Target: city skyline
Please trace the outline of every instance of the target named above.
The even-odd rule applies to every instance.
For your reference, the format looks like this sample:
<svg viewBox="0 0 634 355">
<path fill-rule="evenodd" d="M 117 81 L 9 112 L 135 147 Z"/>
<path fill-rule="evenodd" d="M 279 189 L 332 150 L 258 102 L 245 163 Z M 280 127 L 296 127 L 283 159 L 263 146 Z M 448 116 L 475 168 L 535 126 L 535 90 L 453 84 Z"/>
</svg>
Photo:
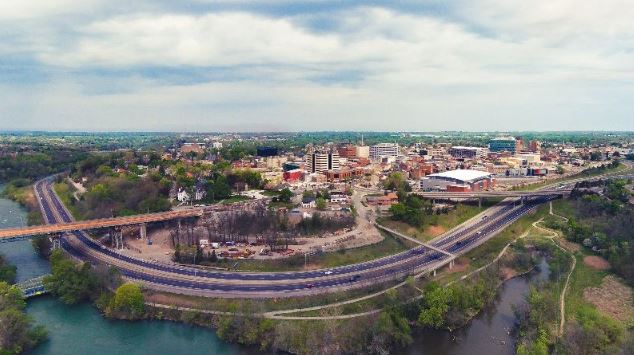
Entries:
<svg viewBox="0 0 634 355">
<path fill-rule="evenodd" d="M 378 2 L 295 2 L 280 0 L 253 4 L 241 1 L 197 1 L 182 5 L 163 1 L 125 2 L 93 0 L 78 4 L 65 0 L 44 3 L 30 0 L 0 4 L 0 32 L 6 35 L 0 46 L 0 130 L 86 131 L 235 132 L 359 131 L 422 132 L 457 131 L 632 131 L 634 75 L 632 71 L 634 37 L 633 8 L 622 0 L 602 3 L 564 1 L 548 2 L 458 1 L 450 4 L 434 1 L 382 4 Z"/>
</svg>

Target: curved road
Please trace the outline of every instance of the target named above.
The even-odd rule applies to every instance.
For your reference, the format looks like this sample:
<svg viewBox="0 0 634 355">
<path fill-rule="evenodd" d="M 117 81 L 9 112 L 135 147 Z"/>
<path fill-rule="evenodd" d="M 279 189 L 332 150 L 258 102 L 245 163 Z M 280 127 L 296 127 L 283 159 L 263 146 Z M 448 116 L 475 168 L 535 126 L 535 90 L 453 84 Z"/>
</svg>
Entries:
<svg viewBox="0 0 634 355">
<path fill-rule="evenodd" d="M 448 262 L 449 256 L 422 246 L 390 256 L 366 262 L 329 269 L 329 274 L 325 270 L 260 273 L 212 271 L 164 263 L 150 262 L 120 254 L 95 242 L 84 231 L 74 231 L 66 234 L 62 239 L 61 245 L 68 253 L 81 260 L 110 264 L 119 268 L 124 277 L 143 282 L 147 287 L 177 293 L 218 297 L 278 297 L 307 295 L 373 285 L 427 270 L 431 271 Z M 431 245 L 456 255 L 462 254 L 484 242 L 539 204 L 552 198 L 547 196 L 537 198 L 517 207 L 507 201 L 488 210 L 487 218 L 469 222 L 432 241 Z M 47 223 L 70 222 L 74 219 L 53 191 L 50 179 L 44 179 L 35 184 L 36 195 Z"/>
</svg>

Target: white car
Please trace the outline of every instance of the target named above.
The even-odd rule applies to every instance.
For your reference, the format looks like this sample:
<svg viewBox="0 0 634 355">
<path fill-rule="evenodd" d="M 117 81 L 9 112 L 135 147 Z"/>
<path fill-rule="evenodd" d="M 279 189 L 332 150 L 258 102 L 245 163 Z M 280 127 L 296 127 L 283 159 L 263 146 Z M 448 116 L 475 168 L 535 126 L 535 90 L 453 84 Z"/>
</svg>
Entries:
<svg viewBox="0 0 634 355">
<path fill-rule="evenodd" d="M 330 275 L 334 272 L 332 270 L 328 270 L 323 273 L 326 275 Z"/>
</svg>

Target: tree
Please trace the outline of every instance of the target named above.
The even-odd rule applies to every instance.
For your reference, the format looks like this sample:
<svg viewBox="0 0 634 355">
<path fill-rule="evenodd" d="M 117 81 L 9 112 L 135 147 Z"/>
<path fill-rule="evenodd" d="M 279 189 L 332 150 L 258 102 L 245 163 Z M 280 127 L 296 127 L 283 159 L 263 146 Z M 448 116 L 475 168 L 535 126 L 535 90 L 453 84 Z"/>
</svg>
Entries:
<svg viewBox="0 0 634 355">
<path fill-rule="evenodd" d="M 285 188 L 281 190 L 278 197 L 281 202 L 289 203 L 291 200 L 293 196 L 293 192 L 288 188 Z"/>
<path fill-rule="evenodd" d="M 327 203 L 325 199 L 321 197 L 320 197 L 315 200 L 316 205 L 317 209 L 321 210 L 325 210 L 327 206 Z"/>
<path fill-rule="evenodd" d="M 2 255 L 0 255 L 0 281 L 3 281 L 11 284 L 15 282 L 16 274 L 16 270 L 17 270 L 15 266 L 10 264 L 6 261 Z"/>
<path fill-rule="evenodd" d="M 27 316 L 24 310 L 26 304 L 22 297 L 21 291 L 16 287 L 0 281 L 0 354 L 19 354 L 25 352 L 41 341 L 46 337 L 46 332 L 44 328 L 40 326 L 33 326 L 33 322 L 31 318 Z"/>
<path fill-rule="evenodd" d="M 52 273 L 43 279 L 44 286 L 48 290 L 55 296 L 59 297 L 62 301 L 68 304 L 75 304 L 81 301 L 89 299 L 94 296 L 96 296 L 95 291 L 101 291 L 96 279 L 92 273 L 90 264 L 84 263 L 77 265 L 72 261 L 64 256 L 60 250 L 55 250 L 51 255 L 50 260 Z"/>
<path fill-rule="evenodd" d="M 423 301 L 423 306 L 419 315 L 418 322 L 420 325 L 438 329 L 445 325 L 445 317 L 449 308 L 452 296 L 452 289 L 441 287 L 438 283 L 432 282 L 425 287 Z"/>
<path fill-rule="evenodd" d="M 117 288 L 112 303 L 112 310 L 116 312 L 123 312 L 128 314 L 132 318 L 137 318 L 143 315 L 145 309 L 144 306 L 144 297 L 139 286 L 133 283 L 125 283 Z"/>
<path fill-rule="evenodd" d="M 52 244 L 47 235 L 39 235 L 32 238 L 31 242 L 33 247 L 40 257 L 47 259 L 49 258 L 52 251 Z"/>
</svg>

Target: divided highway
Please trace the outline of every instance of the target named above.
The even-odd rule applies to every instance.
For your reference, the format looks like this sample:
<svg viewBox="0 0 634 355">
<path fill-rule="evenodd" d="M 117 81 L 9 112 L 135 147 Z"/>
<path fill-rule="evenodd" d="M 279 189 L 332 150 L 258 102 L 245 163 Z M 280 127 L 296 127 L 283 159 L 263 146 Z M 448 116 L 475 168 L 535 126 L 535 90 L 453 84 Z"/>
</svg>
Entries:
<svg viewBox="0 0 634 355">
<path fill-rule="evenodd" d="M 149 288 L 184 294 L 218 297 L 284 297 L 331 292 L 344 289 L 367 286 L 396 279 L 419 272 L 434 270 L 448 262 L 449 256 L 422 246 L 390 256 L 366 262 L 324 270 L 289 272 L 272 272 L 268 273 L 213 271 L 165 263 L 151 262 L 121 254 L 94 241 L 84 231 L 72 231 L 64 235 L 61 242 L 62 247 L 70 254 L 79 259 L 95 263 L 104 263 L 118 267 L 126 278 L 142 282 Z M 554 198 L 550 196 L 539 196 L 518 206 L 511 201 L 506 201 L 487 210 L 487 217 L 469 221 L 461 226 L 431 241 L 432 246 L 453 254 L 460 255 L 474 248 L 490 238 L 539 204 Z M 74 219 L 54 192 L 49 178 L 36 182 L 35 189 L 46 223 L 71 223 Z"/>
</svg>

